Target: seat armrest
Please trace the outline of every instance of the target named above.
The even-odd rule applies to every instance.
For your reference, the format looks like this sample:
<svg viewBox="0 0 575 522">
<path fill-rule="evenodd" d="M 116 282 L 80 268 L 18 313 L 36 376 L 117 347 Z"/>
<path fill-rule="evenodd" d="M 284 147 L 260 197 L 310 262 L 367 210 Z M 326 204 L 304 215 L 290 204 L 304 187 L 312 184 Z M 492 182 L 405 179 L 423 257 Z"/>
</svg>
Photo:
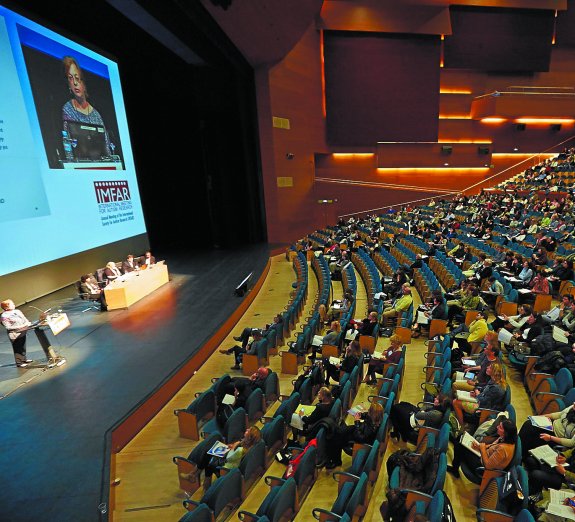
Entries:
<svg viewBox="0 0 575 522">
<path fill-rule="evenodd" d="M 500 511 L 487 509 L 478 508 L 476 512 L 478 522 L 501 522 L 507 520 L 514 521 L 514 516 Z"/>
<path fill-rule="evenodd" d="M 322 518 L 321 515 L 325 515 L 325 517 L 329 520 L 340 520 L 342 517 L 333 512 L 320 508 L 314 508 L 312 511 L 312 515 L 316 520 L 320 520 Z"/>
<path fill-rule="evenodd" d="M 369 396 L 368 397 L 368 402 L 373 403 L 375 399 L 376 402 L 380 402 L 376 400 L 377 399 L 381 399 L 388 400 L 388 397 L 384 396 L 375 395 L 371 395 Z"/>
<path fill-rule="evenodd" d="M 238 518 L 242 521 L 252 522 L 256 522 L 258 521 L 260 517 L 250 512 L 242 510 L 238 512 Z"/>
<path fill-rule="evenodd" d="M 285 479 L 279 477 L 267 476 L 266 476 L 264 480 L 266 484 L 267 485 L 271 487 L 282 485 L 285 481 Z"/>
<path fill-rule="evenodd" d="M 353 455 L 355 455 L 357 451 L 361 450 L 362 449 L 371 450 L 373 446 L 368 444 L 354 442 L 353 447 Z"/>
<path fill-rule="evenodd" d="M 180 456 L 176 456 L 172 458 L 173 463 L 175 464 L 179 463 L 177 461 L 179 460 L 184 461 L 195 466 L 196 464 L 192 461 L 185 457 Z"/>
<path fill-rule="evenodd" d="M 339 476 L 345 477 L 351 479 L 355 482 L 359 481 L 360 476 L 359 478 L 358 476 L 348 472 L 342 472 L 335 472 L 331 475 L 335 481 L 339 481 Z"/>
<path fill-rule="evenodd" d="M 555 397 L 562 398 L 564 397 L 564 395 L 556 393 L 550 392 L 537 392 L 536 391 L 535 396 L 544 395 L 551 397 Z"/>
<path fill-rule="evenodd" d="M 189 499 L 187 499 L 183 501 L 183 505 L 188 511 L 192 511 L 201 504 L 200 503 L 200 502 Z"/>
</svg>

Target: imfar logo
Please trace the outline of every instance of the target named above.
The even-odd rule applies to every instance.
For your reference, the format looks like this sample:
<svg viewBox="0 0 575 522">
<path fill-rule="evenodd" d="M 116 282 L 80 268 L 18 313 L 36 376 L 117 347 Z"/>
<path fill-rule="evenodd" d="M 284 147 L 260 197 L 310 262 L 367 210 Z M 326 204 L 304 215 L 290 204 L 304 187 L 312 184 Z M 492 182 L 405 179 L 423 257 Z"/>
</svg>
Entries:
<svg viewBox="0 0 575 522">
<path fill-rule="evenodd" d="M 94 187 L 98 204 L 115 203 L 130 201 L 131 197 L 128 182 L 125 180 L 120 180 L 118 181 L 94 181 Z"/>
</svg>

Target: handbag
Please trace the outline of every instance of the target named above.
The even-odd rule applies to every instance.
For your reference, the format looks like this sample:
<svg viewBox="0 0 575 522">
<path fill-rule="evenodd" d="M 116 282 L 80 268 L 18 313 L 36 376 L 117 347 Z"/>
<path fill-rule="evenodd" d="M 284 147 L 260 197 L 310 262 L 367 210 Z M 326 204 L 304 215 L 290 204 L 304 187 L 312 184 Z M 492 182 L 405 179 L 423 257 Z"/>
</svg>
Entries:
<svg viewBox="0 0 575 522">
<path fill-rule="evenodd" d="M 515 467 L 513 467 L 506 473 L 503 482 L 502 490 L 500 496 L 503 500 L 513 496 L 520 500 L 524 500 L 524 494 L 520 483 L 517 475 L 517 471 Z"/>
</svg>

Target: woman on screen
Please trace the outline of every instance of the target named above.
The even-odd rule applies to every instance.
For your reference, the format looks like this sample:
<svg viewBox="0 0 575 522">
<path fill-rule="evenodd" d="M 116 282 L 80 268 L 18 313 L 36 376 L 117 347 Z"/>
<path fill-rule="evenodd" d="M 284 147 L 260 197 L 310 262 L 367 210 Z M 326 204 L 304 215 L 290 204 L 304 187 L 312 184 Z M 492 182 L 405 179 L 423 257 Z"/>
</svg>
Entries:
<svg viewBox="0 0 575 522">
<path fill-rule="evenodd" d="M 101 156 L 111 156 L 114 147 L 111 143 L 102 117 L 98 111 L 94 108 L 88 100 L 89 95 L 85 82 L 82 70 L 74 57 L 67 56 L 62 59 L 65 76 L 69 91 L 72 97 L 64 105 L 62 110 L 63 128 L 63 142 L 66 161 L 74 161 L 80 159 L 89 159 L 75 157 L 72 145 L 70 122 L 90 124 L 100 126 L 104 129 L 105 144 L 101 152 Z"/>
</svg>

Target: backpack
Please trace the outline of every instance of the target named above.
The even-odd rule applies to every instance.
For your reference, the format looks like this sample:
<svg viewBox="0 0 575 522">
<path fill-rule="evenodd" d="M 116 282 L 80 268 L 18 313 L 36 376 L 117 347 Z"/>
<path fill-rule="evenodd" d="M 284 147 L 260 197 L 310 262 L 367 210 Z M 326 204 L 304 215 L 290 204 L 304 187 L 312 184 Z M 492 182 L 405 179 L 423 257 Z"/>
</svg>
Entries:
<svg viewBox="0 0 575 522">
<path fill-rule="evenodd" d="M 234 410 L 232 406 L 228 404 L 221 404 L 218 408 L 216 415 L 216 421 L 220 427 L 224 427 L 229 417 L 233 414 Z"/>
<path fill-rule="evenodd" d="M 561 352 L 557 351 L 553 351 L 545 354 L 535 363 L 534 368 L 539 372 L 545 373 L 556 374 L 558 370 L 565 366 L 565 361 Z"/>
</svg>

